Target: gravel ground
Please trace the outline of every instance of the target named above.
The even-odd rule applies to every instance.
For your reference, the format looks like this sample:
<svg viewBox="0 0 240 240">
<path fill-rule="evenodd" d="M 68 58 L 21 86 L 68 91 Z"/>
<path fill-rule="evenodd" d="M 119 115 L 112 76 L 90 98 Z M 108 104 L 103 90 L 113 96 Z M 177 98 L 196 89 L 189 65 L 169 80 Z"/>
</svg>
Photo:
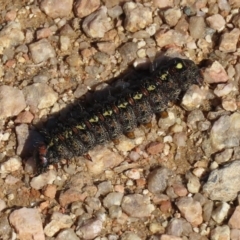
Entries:
<svg viewBox="0 0 240 240">
<path fill-rule="evenodd" d="M 240 0 L 182 0 L 140 0 L 136 1 L 116 0 L 57 0 L 27 1 L 15 0 L 13 1 L 0 1 L 1 10 L 0 25 L 0 223 L 0 239 L 20 239 L 29 240 L 58 239 L 137 240 L 141 239 L 154 240 L 184 239 L 199 240 L 211 239 L 215 240 L 240 239 L 240 140 L 240 97 L 239 92 L 240 66 L 239 60 L 240 48 Z M 178 103 L 169 107 L 165 117 L 158 118 L 154 116 L 151 130 L 141 126 L 135 130 L 136 139 L 129 139 L 124 136 L 120 137 L 118 144 L 110 143 L 103 146 L 98 146 L 89 152 L 92 161 L 79 157 L 67 162 L 64 158 L 57 166 L 51 166 L 48 172 L 34 177 L 35 165 L 32 155 L 34 147 L 41 138 L 39 131 L 54 118 L 67 118 L 70 106 L 82 96 L 90 96 L 89 90 L 102 89 L 108 85 L 110 80 L 117 82 L 123 78 L 130 78 L 153 66 L 161 55 L 188 58 L 197 64 L 208 58 L 209 63 L 203 68 L 204 82 L 202 86 L 192 86 Z"/>
</svg>

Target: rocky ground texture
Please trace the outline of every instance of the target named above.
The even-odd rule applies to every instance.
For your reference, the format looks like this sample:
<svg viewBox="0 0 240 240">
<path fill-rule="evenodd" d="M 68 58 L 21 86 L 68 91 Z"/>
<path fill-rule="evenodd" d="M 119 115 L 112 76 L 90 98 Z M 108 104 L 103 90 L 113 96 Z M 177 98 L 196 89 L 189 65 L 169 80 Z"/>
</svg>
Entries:
<svg viewBox="0 0 240 240">
<path fill-rule="evenodd" d="M 0 31 L 0 229 L 0 240 L 14 239 L 31 240 L 56 239 L 137 240 L 142 239 L 153 240 L 184 239 L 197 240 L 240 239 L 240 112 L 240 97 L 239 93 L 240 65 L 239 59 L 240 51 L 240 0 L 151 0 L 138 0 L 134 1 L 118 0 L 35 0 L 24 1 L 20 0 L 8 1 L 1 0 Z M 140 127 L 135 130 L 136 138 L 132 140 L 124 136 L 120 137 L 118 144 L 111 143 L 97 147 L 89 152 L 92 162 L 80 156 L 69 162 L 64 159 L 56 166 L 51 166 L 48 172 L 34 177 L 35 166 L 32 155 L 34 146 L 41 137 L 39 132 L 46 121 L 53 117 L 60 117 L 68 114 L 66 108 L 91 89 L 107 87 L 109 80 L 120 77 L 126 70 L 139 72 L 141 68 L 151 65 L 158 55 L 181 56 L 193 60 L 196 64 L 207 58 L 211 63 L 202 69 L 205 83 L 201 86 L 192 86 L 178 104 L 170 106 L 164 118 L 153 118 L 151 130 Z"/>
</svg>

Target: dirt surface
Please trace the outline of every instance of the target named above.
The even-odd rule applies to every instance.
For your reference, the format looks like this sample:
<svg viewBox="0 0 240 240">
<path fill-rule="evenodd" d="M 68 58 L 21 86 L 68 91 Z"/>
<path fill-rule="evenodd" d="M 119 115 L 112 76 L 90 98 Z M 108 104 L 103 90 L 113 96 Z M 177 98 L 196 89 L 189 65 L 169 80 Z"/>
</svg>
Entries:
<svg viewBox="0 0 240 240">
<path fill-rule="evenodd" d="M 122 0 L 60 1 L 17 1 L 0 1 L 0 175 L 0 239 L 95 239 L 99 240 L 166 239 L 240 239 L 239 210 L 239 169 L 240 150 L 239 77 L 240 72 L 239 55 L 240 15 L 238 1 L 156 1 L 126 1 Z M 134 132 L 134 140 L 121 135 L 116 143 L 110 142 L 88 151 L 90 159 L 83 156 L 65 159 L 49 167 L 48 171 L 36 177 L 36 163 L 33 154 L 38 143 L 44 140 L 42 129 L 53 128 L 58 121 L 67 121 L 75 104 L 97 96 L 110 86 L 125 86 L 130 81 L 136 81 L 151 74 L 152 69 L 162 64 L 169 57 L 187 58 L 199 64 L 204 78 L 203 85 L 194 85 L 175 103 L 170 103 L 166 112 L 152 118 L 151 129 L 140 125 Z"/>
</svg>

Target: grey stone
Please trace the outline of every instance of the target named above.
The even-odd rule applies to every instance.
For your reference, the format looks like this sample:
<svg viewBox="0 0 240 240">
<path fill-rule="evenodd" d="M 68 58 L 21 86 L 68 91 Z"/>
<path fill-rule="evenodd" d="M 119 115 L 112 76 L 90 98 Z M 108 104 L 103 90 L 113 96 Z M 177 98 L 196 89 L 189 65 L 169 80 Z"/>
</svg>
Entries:
<svg viewBox="0 0 240 240">
<path fill-rule="evenodd" d="M 210 133 L 210 141 L 214 152 L 215 152 L 228 148 L 236 147 L 240 145 L 240 114 L 236 112 L 228 116 L 226 115 L 222 116 L 214 123 Z"/>
<path fill-rule="evenodd" d="M 73 3 L 73 0 L 60 0 L 62 1 L 56 0 L 43 0 L 42 2 L 41 0 L 40 6 L 41 10 L 45 12 L 49 17 L 54 18 L 60 18 L 69 16 L 71 12 Z"/>
<path fill-rule="evenodd" d="M 22 91 L 16 88 L 10 86 L 2 85 L 4 86 L 0 86 L 0 119 L 14 116 L 18 114 L 26 107 L 26 103 Z"/>
<path fill-rule="evenodd" d="M 102 7 L 97 11 L 96 11 L 85 18 L 83 22 L 82 27 L 84 31 L 89 37 L 96 38 L 100 38 L 104 36 L 104 34 L 112 28 L 112 23 L 108 20 L 107 15 L 107 11 L 106 7 Z"/>
<path fill-rule="evenodd" d="M 209 176 L 208 181 L 204 184 L 203 189 L 204 192 L 208 194 L 210 199 L 213 200 L 226 201 L 232 201 L 236 198 L 238 193 L 240 190 L 240 184 L 239 186 L 240 178 L 240 160 L 236 160 L 234 161 L 229 163 L 225 165 L 220 169 L 216 169 L 211 172 Z"/>
<path fill-rule="evenodd" d="M 31 106 L 38 107 L 36 108 L 43 109 L 52 106 L 57 100 L 58 96 L 56 92 L 51 88 L 47 85 L 43 83 L 35 83 L 33 84 L 28 86 L 23 89 L 23 92 L 25 96 L 27 104 Z"/>
<path fill-rule="evenodd" d="M 152 211 L 155 209 L 154 204 L 153 206 L 150 202 L 150 198 L 148 196 L 144 196 L 140 194 L 129 194 L 131 195 L 124 196 L 122 201 L 122 205 L 121 205 L 124 212 L 128 214 L 129 216 L 138 218 L 147 217 L 151 216 Z"/>
<path fill-rule="evenodd" d="M 51 45 L 47 39 L 42 39 L 29 45 L 29 49 L 34 63 L 37 64 L 45 61 L 51 58 L 55 57 L 56 54 L 54 49 Z"/>
<path fill-rule="evenodd" d="M 171 175 L 172 173 L 169 169 L 165 168 L 158 168 L 160 169 L 156 169 L 149 174 L 148 179 L 148 190 L 154 194 L 163 192 L 166 189 L 167 185 L 168 179 Z"/>
</svg>

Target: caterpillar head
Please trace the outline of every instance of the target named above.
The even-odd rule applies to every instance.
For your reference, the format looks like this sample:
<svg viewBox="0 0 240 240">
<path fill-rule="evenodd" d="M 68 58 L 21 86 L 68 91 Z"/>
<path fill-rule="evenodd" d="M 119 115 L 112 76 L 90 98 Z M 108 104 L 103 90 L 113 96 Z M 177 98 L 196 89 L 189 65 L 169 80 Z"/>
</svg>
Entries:
<svg viewBox="0 0 240 240">
<path fill-rule="evenodd" d="M 36 162 L 37 174 L 38 175 L 46 171 L 50 163 L 49 164 L 48 155 L 48 150 L 46 144 L 42 142 L 43 143 L 38 144 L 38 145 L 35 150 L 34 154 L 34 158 Z"/>
</svg>

